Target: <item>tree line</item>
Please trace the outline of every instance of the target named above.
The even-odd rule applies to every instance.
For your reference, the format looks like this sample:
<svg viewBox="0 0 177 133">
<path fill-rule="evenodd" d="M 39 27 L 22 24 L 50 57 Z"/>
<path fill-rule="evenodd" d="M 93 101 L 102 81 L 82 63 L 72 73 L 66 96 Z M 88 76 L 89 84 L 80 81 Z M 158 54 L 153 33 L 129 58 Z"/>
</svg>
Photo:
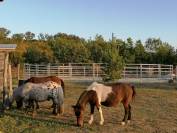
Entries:
<svg viewBox="0 0 177 133">
<path fill-rule="evenodd" d="M 45 64 L 49 63 L 53 64 L 62 63 L 106 63 L 108 68 L 104 71 L 113 79 L 119 77 L 124 64 L 129 63 L 165 64 L 177 65 L 177 50 L 173 47 L 167 42 L 163 42 L 160 38 L 148 38 L 144 43 L 140 40 L 135 41 L 130 37 L 125 40 L 120 39 L 115 37 L 109 40 L 105 40 L 102 35 L 97 35 L 92 39 L 86 39 L 79 37 L 75 35 L 70 35 L 63 33 L 58 33 L 54 35 L 45 34 L 41 33 L 36 35 L 32 32 L 28 31 L 25 33 L 17 33 L 10 35 L 10 30 L 2 27 L 0 30 L 0 44 L 9 44 L 13 43 L 17 45 L 16 51 L 10 54 L 10 59 L 12 64 L 16 65 L 20 63 L 36 63 L 40 64 L 41 63 Z"/>
</svg>

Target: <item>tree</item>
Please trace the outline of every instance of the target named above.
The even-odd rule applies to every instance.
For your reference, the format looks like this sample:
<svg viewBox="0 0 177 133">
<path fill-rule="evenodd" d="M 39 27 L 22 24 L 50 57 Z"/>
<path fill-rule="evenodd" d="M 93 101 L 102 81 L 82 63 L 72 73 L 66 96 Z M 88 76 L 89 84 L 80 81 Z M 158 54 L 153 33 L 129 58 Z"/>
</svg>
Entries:
<svg viewBox="0 0 177 133">
<path fill-rule="evenodd" d="M 25 33 L 25 40 L 30 41 L 34 39 L 35 38 L 35 34 L 29 31 Z"/>
<path fill-rule="evenodd" d="M 25 55 L 28 48 L 29 47 L 26 43 L 22 42 L 21 43 L 17 43 L 17 46 L 15 52 L 10 53 L 10 60 L 12 64 L 12 65 L 16 66 L 21 63 L 24 63 L 25 59 L 24 55 Z"/>
<path fill-rule="evenodd" d="M 54 60 L 53 52 L 50 48 L 49 46 L 45 45 L 44 45 L 41 43 L 34 43 L 32 44 L 31 44 L 27 50 L 27 51 L 24 56 L 25 58 L 25 62 L 30 63 L 43 63 L 47 64 L 48 63 L 52 63 Z"/>
<path fill-rule="evenodd" d="M 1 28 L 0 26 L 0 40 L 3 39 L 8 38 L 6 37 L 10 34 L 10 30 L 9 30 L 5 28 Z"/>
<path fill-rule="evenodd" d="M 145 43 L 146 50 L 149 52 L 156 52 L 156 51 L 160 46 L 161 44 L 162 46 L 162 42 L 159 37 L 158 39 L 155 38 L 148 38 Z"/>
<path fill-rule="evenodd" d="M 139 41 L 136 41 L 134 50 L 135 52 L 135 63 L 141 64 L 142 63 L 146 63 L 146 52 L 144 47 L 141 41 L 142 40 L 137 40 Z"/>
<path fill-rule="evenodd" d="M 159 47 L 156 51 L 158 52 L 156 54 L 157 58 L 157 63 L 162 64 L 174 64 L 175 60 L 175 53 L 174 48 L 167 43 L 162 43 L 161 47 L 160 45 Z"/>
<path fill-rule="evenodd" d="M 22 33 L 16 33 L 18 34 L 13 34 L 12 36 L 12 40 L 16 42 L 20 42 L 23 41 L 24 37 L 24 34 Z"/>
<path fill-rule="evenodd" d="M 121 45 L 119 47 L 119 52 L 120 54 L 123 58 L 126 64 L 127 63 L 133 63 L 135 60 L 134 50 L 133 46 L 133 42 L 131 38 L 128 38 L 126 42 L 125 41 L 121 42 Z"/>
<path fill-rule="evenodd" d="M 106 77 L 104 77 L 105 82 L 107 80 L 112 80 L 119 79 L 121 78 L 122 70 L 123 72 L 124 62 L 122 56 L 119 55 L 115 46 L 117 45 L 110 46 L 112 45 L 109 46 L 113 48 L 109 48 L 108 52 L 107 50 L 108 58 L 107 58 L 108 60 L 106 62 L 107 66 L 105 70 L 104 70 L 106 74 Z"/>
<path fill-rule="evenodd" d="M 96 35 L 94 40 L 89 40 L 87 44 L 87 47 L 90 52 L 90 60 L 92 60 L 92 61 L 97 63 L 101 63 L 105 61 L 107 57 L 106 58 L 107 54 L 106 56 L 107 53 L 106 53 L 109 48 L 108 49 L 108 44 L 103 38 L 101 35 Z"/>
<path fill-rule="evenodd" d="M 68 62 L 79 63 L 88 62 L 89 55 L 90 55 L 88 50 L 87 49 L 85 45 L 86 43 L 84 39 L 78 37 L 73 35 L 69 35 L 61 33 L 56 33 L 58 34 L 54 35 L 54 41 L 52 45 L 49 46 L 51 46 L 55 56 L 58 60 L 58 62 L 63 62 L 61 63 Z"/>
</svg>

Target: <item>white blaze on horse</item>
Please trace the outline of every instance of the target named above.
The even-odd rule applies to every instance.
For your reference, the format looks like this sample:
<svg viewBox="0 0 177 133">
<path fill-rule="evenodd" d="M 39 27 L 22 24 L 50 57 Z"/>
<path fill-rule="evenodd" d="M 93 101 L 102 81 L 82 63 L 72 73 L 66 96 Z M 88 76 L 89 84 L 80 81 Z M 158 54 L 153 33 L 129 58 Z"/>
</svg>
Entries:
<svg viewBox="0 0 177 133">
<path fill-rule="evenodd" d="M 96 107 L 98 110 L 99 111 L 101 120 L 100 121 L 100 125 L 103 125 L 104 121 L 101 105 L 103 105 L 107 107 L 111 107 L 115 106 L 119 103 L 122 102 L 123 105 L 125 110 L 125 114 L 123 120 L 121 124 L 124 125 L 131 120 L 131 108 L 130 104 L 132 100 L 135 96 L 136 92 L 135 91 L 134 86 L 124 83 L 115 83 L 110 85 L 106 85 L 95 82 L 94 82 L 82 93 L 76 104 L 76 105 L 73 106 L 77 120 L 77 125 L 79 126 L 83 126 L 83 116 L 86 105 L 88 102 L 90 105 L 91 113 L 90 117 L 89 124 L 92 124 L 93 120 L 94 109 L 96 105 Z"/>
</svg>

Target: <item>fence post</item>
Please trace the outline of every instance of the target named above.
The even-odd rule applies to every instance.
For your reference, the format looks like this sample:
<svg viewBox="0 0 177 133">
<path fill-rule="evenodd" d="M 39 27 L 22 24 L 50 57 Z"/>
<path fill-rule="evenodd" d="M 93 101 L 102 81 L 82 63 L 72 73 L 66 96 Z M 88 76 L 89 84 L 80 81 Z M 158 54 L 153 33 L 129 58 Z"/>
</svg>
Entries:
<svg viewBox="0 0 177 133">
<path fill-rule="evenodd" d="M 60 77 L 60 66 L 56 67 L 58 68 L 58 72 L 57 73 L 58 77 Z"/>
<path fill-rule="evenodd" d="M 19 82 L 20 79 L 20 64 L 18 64 L 17 67 L 17 78 Z"/>
<path fill-rule="evenodd" d="M 142 64 L 140 64 L 140 78 L 142 78 Z"/>
<path fill-rule="evenodd" d="M 177 79 L 177 65 L 176 68 L 175 73 L 176 81 Z"/>
<path fill-rule="evenodd" d="M 92 66 L 93 78 L 94 80 L 95 76 L 95 63 L 93 63 Z"/>
<path fill-rule="evenodd" d="M 98 78 L 99 72 L 99 64 L 97 64 L 96 67 L 96 72 Z"/>
<path fill-rule="evenodd" d="M 85 77 L 85 65 L 84 67 L 84 79 Z"/>
<path fill-rule="evenodd" d="M 9 64 L 8 67 L 8 71 L 9 77 L 8 75 L 9 79 L 9 94 L 11 97 L 13 93 L 12 86 L 12 70 L 11 72 L 12 68 L 11 70 L 11 64 Z"/>
<path fill-rule="evenodd" d="M 29 63 L 29 67 L 28 71 L 29 73 L 28 74 L 28 78 L 32 77 L 31 76 L 31 70 L 30 69 L 31 65 Z"/>
<path fill-rule="evenodd" d="M 139 78 L 138 69 L 140 68 L 136 67 L 136 78 Z"/>
<path fill-rule="evenodd" d="M 38 72 L 39 68 L 38 70 L 38 65 L 36 64 L 35 63 L 36 75 L 38 78 Z"/>
<path fill-rule="evenodd" d="M 158 64 L 158 77 L 161 78 L 162 78 L 161 75 L 161 64 Z"/>
<path fill-rule="evenodd" d="M 69 65 L 69 76 L 72 77 L 72 66 L 70 62 Z"/>
<path fill-rule="evenodd" d="M 126 67 L 124 65 L 124 69 L 123 74 L 124 80 L 126 77 Z"/>
<path fill-rule="evenodd" d="M 5 53 L 4 66 L 3 79 L 3 106 L 4 104 L 4 103 L 7 97 L 6 98 L 7 94 L 7 87 L 8 89 L 7 82 L 7 77 L 8 69 L 8 65 L 9 53 Z"/>
<path fill-rule="evenodd" d="M 172 81 L 173 79 L 173 65 L 171 65 L 171 75 L 170 73 L 171 76 Z"/>
<path fill-rule="evenodd" d="M 50 62 L 47 66 L 47 75 L 50 76 Z"/>
</svg>

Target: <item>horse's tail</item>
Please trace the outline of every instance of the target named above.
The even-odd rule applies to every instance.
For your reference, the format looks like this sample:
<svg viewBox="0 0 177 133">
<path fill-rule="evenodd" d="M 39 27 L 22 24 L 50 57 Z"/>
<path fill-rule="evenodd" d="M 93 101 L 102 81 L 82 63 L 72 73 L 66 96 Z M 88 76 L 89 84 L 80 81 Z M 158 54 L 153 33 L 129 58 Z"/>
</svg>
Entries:
<svg viewBox="0 0 177 133">
<path fill-rule="evenodd" d="M 133 101 L 134 100 L 136 95 L 136 93 L 134 85 L 131 86 L 131 87 L 133 91 L 132 96 Z"/>
<path fill-rule="evenodd" d="M 64 82 L 61 78 L 61 88 L 62 86 L 64 97 L 65 95 L 65 87 Z"/>
<path fill-rule="evenodd" d="M 63 88 L 59 88 L 57 89 L 58 91 L 58 98 L 59 110 L 58 109 L 59 112 L 57 113 L 62 114 L 64 113 L 64 95 Z"/>
</svg>

